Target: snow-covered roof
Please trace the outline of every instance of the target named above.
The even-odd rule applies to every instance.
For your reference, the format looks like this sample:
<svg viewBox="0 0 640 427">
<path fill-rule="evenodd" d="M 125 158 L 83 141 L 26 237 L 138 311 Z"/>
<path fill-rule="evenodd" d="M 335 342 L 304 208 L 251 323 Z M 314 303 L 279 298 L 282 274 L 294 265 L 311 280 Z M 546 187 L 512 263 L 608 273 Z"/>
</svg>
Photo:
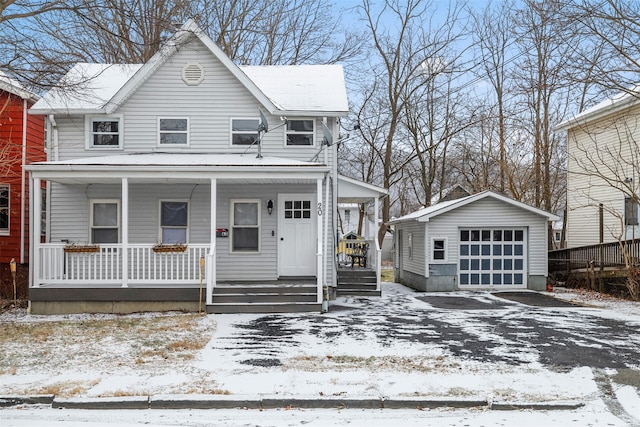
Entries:
<svg viewBox="0 0 640 427">
<path fill-rule="evenodd" d="M 488 197 L 494 198 L 536 214 L 547 217 L 548 220 L 553 221 L 560 220 L 557 216 L 494 192 L 488 190 L 458 199 L 443 202 L 427 207 L 421 209 L 417 211 L 401 217 L 389 221 L 389 224 L 394 224 L 411 221 L 427 222 L 431 218 L 442 214 L 449 211 Z"/>
<path fill-rule="evenodd" d="M 179 51 L 177 47 L 196 36 L 209 50 L 253 95 L 271 114 L 344 116 L 349 112 L 343 71 L 341 65 L 256 66 L 238 67 L 224 53 L 197 25 L 193 20 L 189 20 L 172 38 L 168 43 L 145 64 L 128 64 L 124 65 L 104 64 L 78 64 L 72 68 L 62 80 L 59 89 L 52 90 L 30 109 L 32 114 L 67 113 L 112 113 L 174 54 Z"/>
<path fill-rule="evenodd" d="M 68 113 L 103 112 L 108 103 L 126 82 L 141 68 L 143 64 L 125 64 L 127 65 L 78 63 L 67 73 L 60 83 L 59 88 L 55 88 L 46 93 L 31 109 L 31 113 L 40 114 L 45 114 L 58 111 Z"/>
<path fill-rule="evenodd" d="M 10 78 L 7 74 L 0 70 L 0 90 L 5 91 L 20 97 L 20 98 L 34 102 L 38 101 L 38 96 L 32 92 L 24 88 L 17 80 Z"/>
<path fill-rule="evenodd" d="M 65 160 L 42 162 L 31 164 L 37 166 L 51 166 L 64 165 L 77 166 L 81 165 L 86 166 L 164 166 L 169 167 L 173 166 L 206 167 L 222 166 L 226 167 L 231 166 L 238 167 L 242 166 L 257 167 L 271 166 L 296 167 L 320 167 L 325 168 L 325 166 L 317 163 L 301 161 L 293 159 L 274 157 L 259 157 L 253 152 L 246 154 L 208 154 L 186 153 L 132 153 L 84 158 L 76 158 Z"/>
<path fill-rule="evenodd" d="M 591 107 L 565 121 L 558 124 L 554 127 L 554 131 L 566 130 L 570 128 L 604 116 L 634 105 L 640 101 L 640 84 L 627 92 L 622 92 Z"/>
<path fill-rule="evenodd" d="M 348 103 L 342 65 L 304 65 L 282 66 L 244 66 L 240 68 L 269 98 L 285 110 L 293 112 L 332 112 L 338 115 L 348 112 Z"/>
</svg>

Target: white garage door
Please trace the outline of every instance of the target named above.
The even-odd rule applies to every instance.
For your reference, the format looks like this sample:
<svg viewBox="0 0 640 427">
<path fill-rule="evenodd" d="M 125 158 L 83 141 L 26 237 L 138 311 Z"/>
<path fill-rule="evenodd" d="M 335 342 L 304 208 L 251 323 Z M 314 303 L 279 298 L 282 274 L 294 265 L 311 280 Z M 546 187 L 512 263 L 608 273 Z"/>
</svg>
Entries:
<svg viewBox="0 0 640 427">
<path fill-rule="evenodd" d="M 460 229 L 459 266 L 459 284 L 460 288 L 469 287 L 479 288 L 486 287 L 495 287 L 526 288 L 526 271 L 527 247 L 525 230 L 521 228 L 473 228 L 473 229 Z"/>
</svg>

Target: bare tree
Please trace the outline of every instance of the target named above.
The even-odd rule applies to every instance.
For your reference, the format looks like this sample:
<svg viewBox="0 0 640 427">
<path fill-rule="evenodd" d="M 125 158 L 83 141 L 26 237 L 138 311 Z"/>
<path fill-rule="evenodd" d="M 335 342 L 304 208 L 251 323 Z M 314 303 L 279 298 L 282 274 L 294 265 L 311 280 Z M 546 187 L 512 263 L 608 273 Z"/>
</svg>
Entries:
<svg viewBox="0 0 640 427">
<path fill-rule="evenodd" d="M 450 6 L 446 19 L 439 25 L 433 25 L 424 18 L 431 15 L 430 9 L 434 6 L 430 1 L 414 0 L 405 1 L 395 0 L 386 0 L 379 11 L 375 11 L 370 0 L 363 0 L 361 8 L 375 54 L 371 59 L 372 78 L 376 83 L 370 86 L 370 90 L 380 91 L 380 100 L 386 109 L 383 138 L 375 141 L 368 139 L 365 130 L 360 133 L 367 144 L 377 146 L 376 152 L 380 154 L 380 166 L 383 172 L 382 186 L 390 188 L 414 153 L 415 149 L 399 142 L 398 137 L 409 100 L 415 101 L 415 96 L 427 83 L 429 79 L 424 79 L 425 69 L 447 56 L 448 51 L 456 37 L 461 36 L 453 31 L 459 23 L 461 8 L 456 3 Z M 391 199 L 385 197 L 382 208 L 382 216 L 383 224 L 390 220 Z M 379 229 L 378 238 L 381 242 L 386 231 L 386 224 Z M 398 153 L 410 154 L 408 158 L 404 158 L 398 161 Z M 358 123 L 362 130 L 368 124 L 364 120 Z M 363 98 L 368 101 L 375 98 L 369 94 Z"/>
</svg>

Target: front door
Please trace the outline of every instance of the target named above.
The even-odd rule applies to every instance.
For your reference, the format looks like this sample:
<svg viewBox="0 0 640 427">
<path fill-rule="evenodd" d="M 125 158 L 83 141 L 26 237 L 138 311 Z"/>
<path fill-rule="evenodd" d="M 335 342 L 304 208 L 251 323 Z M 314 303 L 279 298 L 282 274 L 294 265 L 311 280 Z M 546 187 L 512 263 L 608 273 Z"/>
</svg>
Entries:
<svg viewBox="0 0 640 427">
<path fill-rule="evenodd" d="M 278 194 L 278 270 L 279 276 L 316 276 L 317 227 L 316 194 Z"/>
</svg>

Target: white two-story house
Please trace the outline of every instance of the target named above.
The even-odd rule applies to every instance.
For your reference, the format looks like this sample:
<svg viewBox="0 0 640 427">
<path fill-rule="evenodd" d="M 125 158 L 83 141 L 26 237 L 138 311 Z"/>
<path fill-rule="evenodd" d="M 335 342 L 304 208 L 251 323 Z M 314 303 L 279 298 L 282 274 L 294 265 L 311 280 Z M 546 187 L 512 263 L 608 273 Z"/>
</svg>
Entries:
<svg viewBox="0 0 640 427">
<path fill-rule="evenodd" d="M 566 246 L 570 248 L 599 244 L 601 231 L 603 242 L 617 242 L 623 240 L 640 238 L 640 231 L 638 202 L 640 174 L 639 150 L 640 134 L 640 100 L 637 93 L 621 93 L 594 106 L 557 125 L 554 131 L 567 131 L 567 195 Z M 600 206 L 602 206 L 602 226 L 600 219 Z"/>
<path fill-rule="evenodd" d="M 260 312 L 325 310 L 337 282 L 338 269 L 335 257 L 337 220 L 335 212 L 339 200 L 370 202 L 377 213 L 378 201 L 387 191 L 337 175 L 336 146 L 340 119 L 349 113 L 343 71 L 340 65 L 262 66 L 237 67 L 193 21 L 188 21 L 148 63 L 132 65 L 76 64 L 57 88 L 46 94 L 29 112 L 48 116 L 48 161 L 28 166 L 32 188 L 47 185 L 46 199 L 32 191 L 32 216 L 46 210 L 46 243 L 33 238 L 30 300 L 33 313 L 156 311 L 181 309 L 214 312 L 254 311 Z M 371 251 L 369 265 L 379 270 L 379 251 Z M 32 221 L 32 236 L 41 236 L 40 221 Z"/>
</svg>

